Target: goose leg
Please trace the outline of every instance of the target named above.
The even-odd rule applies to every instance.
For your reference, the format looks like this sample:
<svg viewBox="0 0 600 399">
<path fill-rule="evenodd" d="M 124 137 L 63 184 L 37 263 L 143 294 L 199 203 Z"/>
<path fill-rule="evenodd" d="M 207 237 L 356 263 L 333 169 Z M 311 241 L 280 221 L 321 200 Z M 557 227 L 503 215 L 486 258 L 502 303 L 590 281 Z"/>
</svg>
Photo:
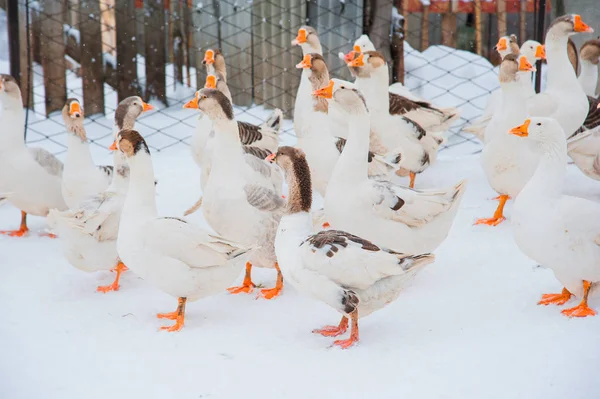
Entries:
<svg viewBox="0 0 600 399">
<path fill-rule="evenodd" d="M 346 349 L 352 346 L 359 341 L 358 318 L 358 309 L 355 309 L 350 315 L 352 322 L 350 338 L 345 340 L 338 340 L 334 341 L 334 345 L 337 345 L 344 349 Z"/>
<path fill-rule="evenodd" d="M 506 203 L 510 196 L 502 194 L 498 197 L 499 203 L 497 208 L 492 218 L 486 218 L 478 219 L 475 223 L 475 225 L 484 224 L 491 226 L 496 226 L 505 220 L 505 218 L 503 215 L 503 210 Z"/>
<path fill-rule="evenodd" d="M 163 318 L 172 320 L 176 320 L 176 323 L 172 326 L 164 326 L 160 327 L 160 331 L 161 330 L 172 332 L 179 331 L 184 325 L 185 306 L 187 298 L 181 296 L 178 300 L 178 306 L 176 312 L 162 313 L 157 314 L 157 317 L 162 319 Z"/>
<path fill-rule="evenodd" d="M 567 289 L 568 288 L 564 288 L 560 294 L 543 294 L 541 299 L 538 303 L 538 305 L 550 305 L 548 304 L 563 305 L 568 301 L 572 295 Z"/>
<path fill-rule="evenodd" d="M 592 286 L 592 283 L 584 280 L 583 282 L 584 290 L 584 294 L 582 300 L 578 306 L 571 308 L 563 310 L 561 313 L 569 317 L 580 317 L 595 316 L 597 312 L 589 307 L 587 302 L 588 298 L 589 292 Z"/>
<path fill-rule="evenodd" d="M 259 295 L 260 296 L 264 297 L 266 299 L 271 299 L 276 297 L 281 294 L 283 287 L 283 278 L 282 274 L 278 265 L 278 263 L 275 263 L 275 267 L 277 271 L 277 278 L 276 285 L 274 288 L 268 289 L 262 289 Z"/>
<path fill-rule="evenodd" d="M 409 173 L 410 179 L 409 188 L 414 188 L 415 184 L 416 173 L 412 172 Z"/>
<path fill-rule="evenodd" d="M 113 270 L 116 272 L 116 276 L 114 281 L 112 284 L 105 286 L 98 286 L 97 289 L 98 292 L 106 293 L 110 291 L 115 291 L 119 290 L 120 287 L 119 282 L 122 271 L 123 272 L 129 269 L 120 261 L 119 262 L 115 269 Z"/>
<path fill-rule="evenodd" d="M 247 293 L 251 293 L 256 285 L 252 282 L 251 277 L 251 272 L 252 264 L 249 262 L 247 262 L 246 265 L 245 277 L 241 286 L 231 287 L 227 289 L 231 294 L 238 294 L 242 292 Z"/>
<path fill-rule="evenodd" d="M 27 215 L 28 214 L 23 211 L 21 211 L 21 216 L 22 216 L 19 230 L 7 231 L 0 231 L 0 234 L 4 234 L 13 237 L 22 237 L 26 235 L 28 233 L 29 229 L 28 229 L 26 221 Z"/>
<path fill-rule="evenodd" d="M 348 326 L 348 318 L 345 316 L 343 316 L 338 326 L 325 326 L 322 328 L 311 331 L 316 334 L 320 334 L 324 336 L 334 337 L 346 333 Z"/>
</svg>

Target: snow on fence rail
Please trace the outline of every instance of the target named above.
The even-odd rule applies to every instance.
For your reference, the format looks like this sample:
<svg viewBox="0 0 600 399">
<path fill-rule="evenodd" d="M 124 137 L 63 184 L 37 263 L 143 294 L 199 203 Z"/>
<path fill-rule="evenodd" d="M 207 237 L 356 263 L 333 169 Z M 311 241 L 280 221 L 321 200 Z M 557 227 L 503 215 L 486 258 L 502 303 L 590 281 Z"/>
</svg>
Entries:
<svg viewBox="0 0 600 399">
<path fill-rule="evenodd" d="M 405 0 L 223 0 L 219 1 L 63 0 L 20 0 L 21 44 L 30 50 L 20 52 L 24 103 L 29 105 L 27 138 L 60 153 L 66 149 L 63 124 L 58 112 L 68 97 L 78 97 L 84 103 L 88 135 L 97 145 L 104 146 L 111 140 L 112 116 L 118 100 L 131 95 L 140 95 L 159 109 L 140 122 L 151 148 L 159 151 L 187 141 L 194 129 L 197 114 L 180 108 L 204 82 L 205 72 L 201 64 L 206 48 L 218 48 L 226 55 L 228 79 L 238 119 L 258 122 L 274 107 L 282 109 L 287 118 L 291 118 L 300 74 L 295 65 L 301 58 L 300 48 L 289 45 L 301 25 L 310 24 L 317 29 L 331 75 L 349 79 L 349 73 L 337 53 L 349 51 L 360 34 L 367 33 L 389 62 L 391 81 L 400 81 L 417 96 L 442 107 L 458 107 L 463 115 L 450 131 L 446 145 L 466 154 L 480 150 L 480 144 L 469 135 L 461 132 L 461 128 L 481 112 L 488 96 L 497 86 L 493 46 L 501 35 L 514 32 L 531 38 L 534 25 L 524 23 L 533 17 L 529 11 L 532 1 L 524 2 L 527 7 L 517 8 L 512 0 L 485 1 L 485 9 L 473 10 L 480 1 L 465 7 L 463 2 L 426 2 L 419 4 Z M 482 11 L 496 21 L 497 30 L 481 29 Z M 286 123 L 286 133 L 293 134 L 291 123 Z"/>
</svg>

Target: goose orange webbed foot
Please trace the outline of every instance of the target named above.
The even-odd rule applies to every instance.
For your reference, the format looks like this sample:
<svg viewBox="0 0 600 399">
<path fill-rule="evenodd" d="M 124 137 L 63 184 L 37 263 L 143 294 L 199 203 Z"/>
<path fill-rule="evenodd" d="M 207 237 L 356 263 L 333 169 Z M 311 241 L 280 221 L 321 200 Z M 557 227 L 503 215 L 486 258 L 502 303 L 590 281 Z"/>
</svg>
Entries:
<svg viewBox="0 0 600 399">
<path fill-rule="evenodd" d="M 23 229 L 15 230 L 1 231 L 0 230 L 0 234 L 6 235 L 12 237 L 23 237 L 27 235 L 28 235 L 29 229 L 27 228 Z"/>
<path fill-rule="evenodd" d="M 241 286 L 236 286 L 228 288 L 227 291 L 232 294 L 247 293 L 251 293 L 256 285 L 252 282 L 251 277 L 251 272 L 252 264 L 248 262 L 246 264 L 246 268 L 244 280 Z"/>
<path fill-rule="evenodd" d="M 358 309 L 356 309 L 349 314 L 352 321 L 351 331 L 350 336 L 348 339 L 334 341 L 333 345 L 341 347 L 343 349 L 349 348 L 359 342 L 358 316 Z M 343 326 L 344 317 L 341 322 L 339 327 Z M 347 318 L 346 321 L 347 324 Z"/>
<path fill-rule="evenodd" d="M 120 263 L 113 269 L 111 269 L 111 271 L 115 271 L 117 273 L 115 277 L 115 279 L 113 283 L 107 286 L 98 286 L 97 289 L 98 292 L 106 293 L 112 291 L 118 291 L 120 287 L 119 282 L 122 271 L 123 272 L 128 269 L 122 262 L 118 262 Z"/>
<path fill-rule="evenodd" d="M 538 303 L 538 305 L 544 305 L 546 306 L 550 304 L 561 305 L 565 304 L 571 297 L 572 295 L 565 287 L 560 294 L 543 294 L 541 299 Z"/>
<path fill-rule="evenodd" d="M 506 220 L 505 217 L 500 217 L 498 218 L 494 217 L 492 218 L 484 218 L 476 220 L 477 221 L 473 224 L 475 225 L 479 225 L 484 224 L 490 226 L 496 226 Z"/>
<path fill-rule="evenodd" d="M 282 291 L 283 287 L 283 277 L 279 267 L 277 263 L 275 263 L 275 267 L 277 271 L 277 279 L 275 287 L 270 289 L 262 289 L 257 297 L 257 298 L 262 297 L 266 299 L 272 299 L 280 295 Z"/>
<path fill-rule="evenodd" d="M 594 316 L 598 313 L 596 311 L 592 309 L 586 304 L 581 304 L 575 307 L 563 310 L 561 313 L 566 316 L 571 317 L 581 317 Z"/>
<path fill-rule="evenodd" d="M 506 220 L 503 215 L 503 211 L 504 207 L 510 196 L 506 195 L 501 195 L 495 198 L 499 200 L 498 206 L 492 218 L 486 218 L 478 219 L 473 225 L 477 225 L 484 224 L 490 226 L 496 226 Z"/>
<path fill-rule="evenodd" d="M 348 326 L 348 319 L 344 316 L 338 326 L 325 326 L 319 329 L 314 329 L 311 333 L 319 334 L 323 336 L 330 337 L 335 337 L 346 333 Z"/>
<path fill-rule="evenodd" d="M 177 322 L 172 326 L 163 326 L 158 329 L 162 331 L 173 332 L 179 331 L 184 327 L 185 311 L 185 306 L 187 298 L 181 296 L 178 300 L 178 306 L 176 312 L 162 313 L 157 314 L 157 318 L 164 319 L 174 320 Z"/>
</svg>

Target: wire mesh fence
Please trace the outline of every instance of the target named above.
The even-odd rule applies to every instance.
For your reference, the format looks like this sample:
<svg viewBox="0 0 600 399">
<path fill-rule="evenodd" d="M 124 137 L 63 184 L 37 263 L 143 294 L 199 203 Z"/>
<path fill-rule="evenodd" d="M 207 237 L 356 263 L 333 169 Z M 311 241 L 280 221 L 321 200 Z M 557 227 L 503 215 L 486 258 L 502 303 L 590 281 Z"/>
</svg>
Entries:
<svg viewBox="0 0 600 399">
<path fill-rule="evenodd" d="M 204 83 L 206 75 L 202 62 L 206 49 L 221 49 L 227 64 L 227 82 L 231 90 L 237 119 L 261 124 L 273 108 L 281 108 L 287 119 L 292 118 L 300 71 L 294 67 L 302 58 L 300 47 L 290 45 L 302 25 L 316 27 L 331 76 L 350 80 L 350 74 L 339 54 L 351 50 L 354 41 L 365 32 L 388 61 L 391 82 L 402 82 L 410 95 L 427 100 L 440 107 L 458 107 L 462 116 L 450 130 L 445 148 L 453 148 L 463 155 L 480 151 L 479 141 L 461 129 L 481 113 L 490 93 L 498 87 L 496 64 L 500 61 L 493 49 L 500 36 L 515 33 L 524 39 L 533 37 L 535 24 L 539 21 L 540 0 L 453 1 L 415 0 L 59 0 L 18 0 L 18 11 L 20 82 L 27 111 L 26 142 L 43 146 L 56 154 L 66 151 L 65 127 L 59 112 L 68 98 L 79 98 L 85 107 L 87 137 L 101 149 L 112 143 L 113 115 L 119 100 L 132 95 L 151 101 L 157 110 L 142 117 L 138 122 L 152 150 L 162 151 L 187 142 L 194 131 L 198 114 L 181 108 Z M 284 134 L 294 136 L 292 124 L 288 121 L 284 126 Z M 5 25 L 13 24 L 3 15 Z"/>
</svg>

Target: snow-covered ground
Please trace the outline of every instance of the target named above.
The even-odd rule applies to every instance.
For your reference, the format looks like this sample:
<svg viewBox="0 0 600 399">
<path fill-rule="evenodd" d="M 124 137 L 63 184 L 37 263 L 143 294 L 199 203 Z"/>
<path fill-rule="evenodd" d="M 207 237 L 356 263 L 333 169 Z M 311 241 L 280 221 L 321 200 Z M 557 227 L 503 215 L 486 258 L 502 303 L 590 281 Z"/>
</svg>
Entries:
<svg viewBox="0 0 600 399">
<path fill-rule="evenodd" d="M 496 205 L 476 156 L 441 161 L 418 178 L 419 187 L 447 186 L 463 178 L 469 179 L 467 192 L 449 237 L 436 252 L 437 260 L 419 275 L 394 304 L 361 321 L 361 343 L 348 351 L 330 347 L 332 340 L 311 334 L 311 328 L 338 322 L 339 315 L 323 304 L 300 296 L 290 285 L 275 301 L 256 300 L 254 295 L 234 296 L 227 294 L 188 304 L 185 328 L 177 334 L 157 331 L 164 321 L 155 318 L 155 313 L 173 310 L 177 302 L 130 272 L 124 273 L 120 292 L 105 294 L 95 292 L 95 286 L 112 282 L 111 272 L 87 274 L 72 268 L 61 255 L 59 241 L 35 236 L 22 239 L 0 237 L 0 339 L 2 343 L 0 397 L 16 399 L 172 398 L 249 398 L 268 397 L 305 398 L 309 397 L 456 399 L 526 399 L 593 398 L 600 388 L 596 370 L 600 360 L 600 317 L 568 319 L 556 308 L 535 305 L 541 294 L 562 289 L 549 270 L 542 269 L 521 254 L 511 238 L 509 222 L 494 228 L 472 225 L 474 218 L 491 215 Z M 160 214 L 178 216 L 199 197 L 198 171 L 187 150 L 173 150 L 154 155 Z M 600 186 L 570 166 L 567 192 L 600 201 Z M 18 227 L 19 212 L 9 205 L 0 209 L 1 228 Z M 271 287 L 276 279 L 272 270 L 256 270 L 255 281 Z M 46 228 L 42 218 L 29 218 L 35 233 Z M 594 298 L 590 305 L 600 310 L 600 301 Z M 191 219 L 202 224 L 200 215 Z"/>
</svg>

